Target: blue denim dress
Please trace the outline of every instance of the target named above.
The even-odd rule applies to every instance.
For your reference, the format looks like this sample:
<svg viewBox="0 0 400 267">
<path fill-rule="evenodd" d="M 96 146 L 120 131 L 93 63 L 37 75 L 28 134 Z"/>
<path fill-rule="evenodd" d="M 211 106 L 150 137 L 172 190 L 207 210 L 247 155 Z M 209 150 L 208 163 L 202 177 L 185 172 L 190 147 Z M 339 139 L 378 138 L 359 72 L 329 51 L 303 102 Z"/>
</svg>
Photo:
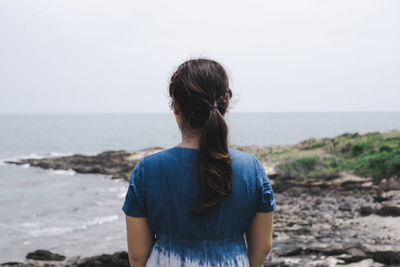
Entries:
<svg viewBox="0 0 400 267">
<path fill-rule="evenodd" d="M 218 205 L 211 210 L 210 216 L 204 215 L 192 217 L 189 210 L 196 202 L 199 193 L 195 176 L 196 157 L 199 149 L 180 147 L 173 147 L 144 157 L 137 164 L 132 172 L 125 200 L 122 209 L 126 215 L 134 217 L 147 217 L 150 228 L 156 236 L 155 242 L 148 259 L 147 266 L 249 266 L 248 257 L 244 234 L 254 218 L 256 212 L 269 212 L 277 209 L 272 187 L 261 163 L 256 156 L 229 147 L 233 170 L 232 193 Z"/>
</svg>

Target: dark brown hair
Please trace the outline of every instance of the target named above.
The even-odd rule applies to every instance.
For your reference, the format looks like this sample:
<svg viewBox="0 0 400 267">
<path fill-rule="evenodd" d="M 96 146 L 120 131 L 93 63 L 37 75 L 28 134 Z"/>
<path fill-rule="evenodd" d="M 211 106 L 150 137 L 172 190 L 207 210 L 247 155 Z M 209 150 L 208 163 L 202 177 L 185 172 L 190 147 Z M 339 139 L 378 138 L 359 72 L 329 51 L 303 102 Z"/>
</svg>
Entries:
<svg viewBox="0 0 400 267">
<path fill-rule="evenodd" d="M 170 80 L 169 89 L 169 96 L 174 99 L 171 102 L 171 108 L 176 104 L 181 115 L 181 129 L 186 129 L 197 131 L 199 135 L 198 154 L 196 167 L 197 181 L 200 187 L 201 196 L 195 207 L 191 208 L 191 214 L 194 215 L 202 213 L 207 213 L 213 207 L 217 205 L 225 198 L 229 195 L 232 189 L 232 176 L 233 172 L 231 164 L 231 160 L 228 149 L 228 129 L 224 116 L 228 109 L 229 104 L 232 97 L 232 92 L 229 86 L 228 76 L 226 71 L 222 65 L 214 60 L 204 58 L 190 59 L 181 64 L 173 74 Z M 208 109 L 213 105 L 217 105 L 217 108 Z"/>
</svg>

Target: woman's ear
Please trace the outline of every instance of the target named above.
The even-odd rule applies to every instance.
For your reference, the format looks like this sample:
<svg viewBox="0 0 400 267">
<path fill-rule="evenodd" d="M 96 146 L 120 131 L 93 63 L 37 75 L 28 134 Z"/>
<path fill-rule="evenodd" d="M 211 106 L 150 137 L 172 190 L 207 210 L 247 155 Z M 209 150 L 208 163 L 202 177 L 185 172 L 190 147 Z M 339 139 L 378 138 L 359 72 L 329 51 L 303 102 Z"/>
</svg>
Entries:
<svg viewBox="0 0 400 267">
<path fill-rule="evenodd" d="M 178 108 L 174 99 L 172 99 L 172 103 L 174 114 L 177 115 L 179 114 L 179 112 Z"/>
</svg>

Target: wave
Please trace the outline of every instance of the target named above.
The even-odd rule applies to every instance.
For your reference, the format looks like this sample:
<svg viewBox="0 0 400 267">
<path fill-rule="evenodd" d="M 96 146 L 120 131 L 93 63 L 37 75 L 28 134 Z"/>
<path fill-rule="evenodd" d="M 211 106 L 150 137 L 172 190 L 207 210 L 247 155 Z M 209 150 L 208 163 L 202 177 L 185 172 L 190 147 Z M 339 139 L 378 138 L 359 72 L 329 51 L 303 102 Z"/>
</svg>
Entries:
<svg viewBox="0 0 400 267">
<path fill-rule="evenodd" d="M 76 173 L 73 169 L 63 170 L 48 169 L 46 170 L 49 174 L 54 175 L 75 175 Z"/>
<path fill-rule="evenodd" d="M 16 161 L 24 159 L 41 159 L 45 157 L 45 156 L 40 154 L 34 153 L 30 153 L 32 154 L 27 154 L 15 156 L 14 157 L 2 158 L 0 160 L 1 163 L 5 164 L 5 161 Z"/>
<path fill-rule="evenodd" d="M 66 156 L 70 156 L 76 154 L 76 153 L 59 152 L 51 152 L 47 155 L 50 155 L 47 157 L 57 157 Z"/>
<path fill-rule="evenodd" d="M 39 159 L 56 157 L 69 156 L 76 154 L 77 153 L 59 152 L 50 152 L 46 153 L 34 153 L 19 155 L 11 157 L 4 158 L 0 158 L 0 165 L 7 165 L 6 161 L 13 161 L 13 162 L 25 159 Z M 31 166 L 27 163 L 28 164 L 19 165 L 20 167 L 24 167 L 26 168 Z"/>
<path fill-rule="evenodd" d="M 58 236 L 79 230 L 84 230 L 90 227 L 114 221 L 120 218 L 118 214 L 108 216 L 96 217 L 91 220 L 83 222 L 73 222 L 65 223 L 65 221 L 58 221 L 53 225 L 43 225 L 43 223 L 24 222 L 16 225 L 12 225 L 0 223 L 0 228 L 15 228 L 16 231 L 21 231 L 25 232 L 33 237 L 41 237 Z"/>
<path fill-rule="evenodd" d="M 0 162 L 11 161 L 16 161 L 24 159 L 39 159 L 55 157 L 68 156 L 74 155 L 76 153 L 58 152 L 50 152 L 46 153 L 32 153 L 14 156 L 13 157 L 3 158 L 0 159 Z"/>
</svg>

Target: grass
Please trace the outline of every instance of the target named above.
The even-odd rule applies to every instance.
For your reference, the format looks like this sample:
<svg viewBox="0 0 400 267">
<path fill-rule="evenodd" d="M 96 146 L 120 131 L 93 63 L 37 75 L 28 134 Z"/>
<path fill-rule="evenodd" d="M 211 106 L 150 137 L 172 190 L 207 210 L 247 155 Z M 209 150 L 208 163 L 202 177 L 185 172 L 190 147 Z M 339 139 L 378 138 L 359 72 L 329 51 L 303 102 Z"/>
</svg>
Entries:
<svg viewBox="0 0 400 267">
<path fill-rule="evenodd" d="M 297 177 L 320 178 L 332 178 L 337 177 L 340 170 L 337 160 L 334 158 L 322 158 L 318 156 L 309 156 L 311 157 L 294 158 L 279 164 L 275 167 L 285 174 L 285 176 L 292 177 Z"/>
<path fill-rule="evenodd" d="M 361 135 L 357 133 L 346 133 L 334 138 L 327 138 L 311 141 L 303 146 L 299 146 L 299 151 L 291 153 L 275 167 L 279 170 L 286 176 L 292 177 L 329 178 L 337 176 L 340 171 L 346 171 L 362 177 L 372 177 L 375 182 L 394 176 L 400 176 L 400 131 L 394 131 L 385 134 L 374 132 Z M 308 155 L 302 155 L 301 151 L 307 151 Z M 283 153 L 287 154 L 289 152 L 285 151 Z"/>
</svg>

